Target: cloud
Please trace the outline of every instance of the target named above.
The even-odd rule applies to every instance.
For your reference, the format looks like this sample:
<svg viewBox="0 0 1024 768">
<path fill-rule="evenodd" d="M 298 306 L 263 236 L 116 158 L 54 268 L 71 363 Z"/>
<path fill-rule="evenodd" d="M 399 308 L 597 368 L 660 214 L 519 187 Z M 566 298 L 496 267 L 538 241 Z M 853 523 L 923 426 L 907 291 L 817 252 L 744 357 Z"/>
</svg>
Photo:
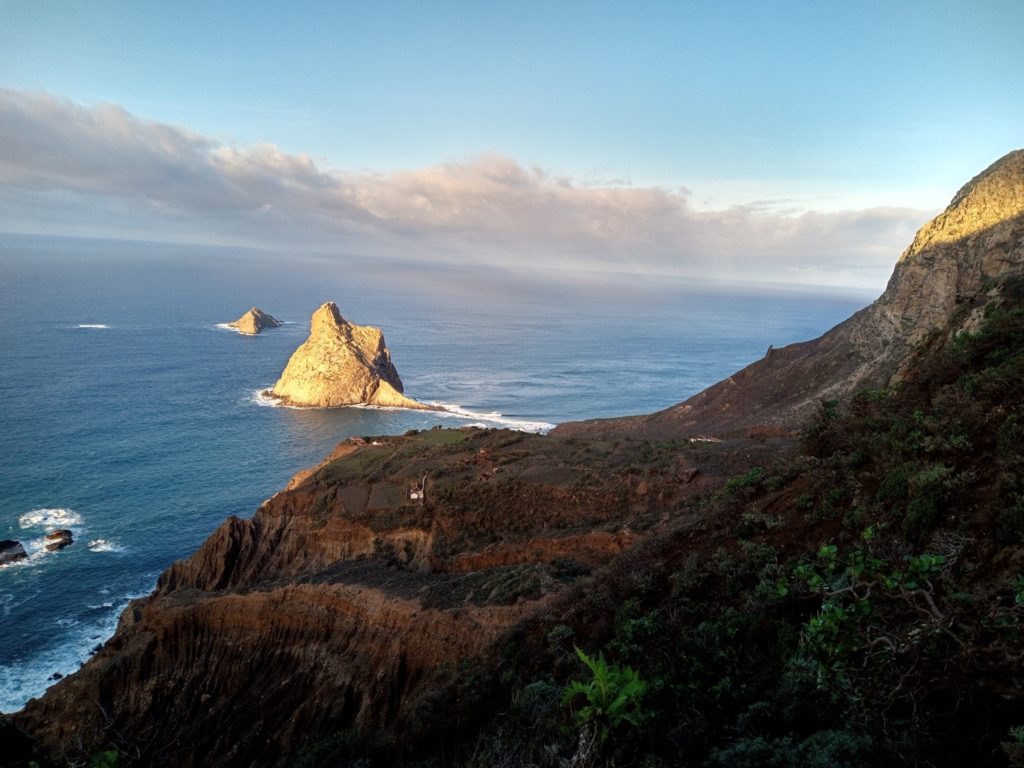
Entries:
<svg viewBox="0 0 1024 768">
<path fill-rule="evenodd" d="M 85 106 L 44 93 L 0 90 L 0 229 L 58 234 L 92 234 L 311 247 L 375 257 L 535 269 L 544 268 L 881 287 L 897 257 L 930 212 L 898 208 L 829 212 L 780 213 L 758 204 L 705 212 L 690 207 L 688 190 L 581 182 L 495 155 L 393 173 L 353 173 L 323 169 L 307 155 L 286 154 L 270 144 L 241 148 L 226 145 L 186 129 L 141 119 L 114 105 Z"/>
</svg>

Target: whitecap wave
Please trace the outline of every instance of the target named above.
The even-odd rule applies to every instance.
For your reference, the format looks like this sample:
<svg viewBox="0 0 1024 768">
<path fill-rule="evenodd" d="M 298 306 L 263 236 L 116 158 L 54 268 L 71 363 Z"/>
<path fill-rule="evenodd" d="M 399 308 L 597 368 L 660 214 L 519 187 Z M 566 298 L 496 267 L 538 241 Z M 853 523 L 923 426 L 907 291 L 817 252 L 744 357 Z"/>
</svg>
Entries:
<svg viewBox="0 0 1024 768">
<path fill-rule="evenodd" d="M 295 406 L 284 405 L 280 399 L 270 394 L 270 389 L 265 387 L 252 392 L 249 398 L 249 402 L 260 407 L 275 407 L 294 408 Z"/>
<path fill-rule="evenodd" d="M 91 324 L 87 323 L 85 324 L 78 324 L 76 328 L 83 329 L 109 329 L 109 325 L 105 324 L 93 323 Z"/>
<path fill-rule="evenodd" d="M 99 553 L 120 553 L 125 551 L 123 546 L 115 542 L 102 538 L 89 541 L 87 547 L 90 552 Z"/>
<path fill-rule="evenodd" d="M 18 659 L 9 664 L 0 664 L 0 713 L 10 713 L 22 708 L 30 698 L 39 696 L 58 678 L 73 673 L 88 659 L 91 649 L 105 641 L 114 633 L 121 613 L 131 600 L 146 595 L 157 574 L 147 574 L 140 577 L 140 588 L 116 600 L 88 606 L 95 613 L 77 618 L 65 617 L 57 620 L 53 623 L 61 629 L 65 639 L 59 645 L 44 649 L 28 659 Z"/>
<path fill-rule="evenodd" d="M 537 420 L 529 420 L 506 416 L 497 411 L 485 412 L 476 412 L 455 404 L 451 404 L 436 402 L 427 403 L 444 410 L 435 412 L 437 416 L 470 420 L 474 422 L 468 426 L 496 427 L 505 427 L 521 431 L 541 434 L 545 434 L 556 426 L 555 424 Z"/>
<path fill-rule="evenodd" d="M 370 410 L 389 411 L 404 411 L 417 414 L 471 421 L 465 426 L 479 426 L 485 428 L 499 427 L 540 434 L 544 434 L 554 428 L 555 424 L 537 420 L 531 420 L 508 417 L 497 411 L 487 412 L 474 412 L 459 405 L 430 401 L 424 403 L 439 410 L 427 410 L 394 406 L 383 406 L 368 404 L 356 404 L 348 407 Z M 296 406 L 286 405 L 279 399 L 270 394 L 268 389 L 264 388 L 253 391 L 249 398 L 250 403 L 263 407 L 299 408 Z"/>
<path fill-rule="evenodd" d="M 258 335 L 247 333 L 238 328 L 233 326 L 229 323 L 217 323 L 214 327 L 215 330 L 221 330 L 233 332 L 239 335 L 250 336 Z"/>
<path fill-rule="evenodd" d="M 19 516 L 19 524 L 22 529 L 45 528 L 66 528 L 81 525 L 83 520 L 80 514 L 70 509 L 62 508 L 43 508 L 32 510 Z"/>
<path fill-rule="evenodd" d="M 507 428 L 527 432 L 544 434 L 556 425 L 547 422 L 506 417 L 502 413 L 495 411 L 482 413 L 469 410 L 458 405 L 425 400 L 425 404 L 432 406 L 439 410 L 427 410 L 401 407 L 369 405 L 362 404 L 349 407 L 372 410 L 393 411 L 406 411 L 418 414 L 471 421 L 464 426 L 476 426 L 484 428 Z"/>
</svg>

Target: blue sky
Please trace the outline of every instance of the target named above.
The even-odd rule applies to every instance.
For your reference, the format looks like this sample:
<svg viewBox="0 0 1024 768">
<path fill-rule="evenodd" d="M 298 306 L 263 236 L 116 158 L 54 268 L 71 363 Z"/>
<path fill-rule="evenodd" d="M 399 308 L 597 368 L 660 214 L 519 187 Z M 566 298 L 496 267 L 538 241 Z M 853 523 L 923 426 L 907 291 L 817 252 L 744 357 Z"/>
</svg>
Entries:
<svg viewBox="0 0 1024 768">
<path fill-rule="evenodd" d="M 14 2 L 0 0 L 0 86 L 18 94 L 45 94 L 86 109 L 115 104 L 144 127 L 156 123 L 193 133 L 218 146 L 242 150 L 271 144 L 281 155 L 310 158 L 318 173 L 377 178 L 500 157 L 582 188 L 664 190 L 680 196 L 690 214 L 754 207 L 763 216 L 825 215 L 876 208 L 913 210 L 915 226 L 948 201 L 959 186 L 1001 155 L 1024 144 L 1024 45 L 1024 4 L 1016 0 L 861 2 L 486 3 Z M 38 196 L 0 222 L 7 230 L 38 230 L 45 223 L 28 216 L 42 204 Z M 118 229 L 109 198 L 100 216 L 102 235 Z M 9 202 L 27 171 L 2 176 Z M 887 224 L 885 238 L 903 237 L 905 228 Z M 138 188 L 113 195 L 126 207 Z"/>
</svg>

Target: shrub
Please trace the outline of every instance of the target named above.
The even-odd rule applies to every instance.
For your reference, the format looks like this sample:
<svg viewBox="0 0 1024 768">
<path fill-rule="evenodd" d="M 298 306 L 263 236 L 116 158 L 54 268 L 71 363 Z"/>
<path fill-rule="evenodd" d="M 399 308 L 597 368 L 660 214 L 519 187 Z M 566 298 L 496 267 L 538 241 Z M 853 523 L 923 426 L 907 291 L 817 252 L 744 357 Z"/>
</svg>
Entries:
<svg viewBox="0 0 1024 768">
<path fill-rule="evenodd" d="M 612 731 L 624 724 L 640 727 L 643 717 L 641 704 L 647 685 L 632 668 L 608 664 L 601 652 L 595 660 L 577 646 L 575 650 L 578 657 L 591 671 L 591 679 L 586 682 L 574 680 L 567 687 L 563 696 L 563 704 L 570 704 L 580 695 L 585 697 L 587 704 L 575 712 L 575 720 L 580 725 L 592 724 L 596 726 L 601 740 L 605 740 Z"/>
</svg>

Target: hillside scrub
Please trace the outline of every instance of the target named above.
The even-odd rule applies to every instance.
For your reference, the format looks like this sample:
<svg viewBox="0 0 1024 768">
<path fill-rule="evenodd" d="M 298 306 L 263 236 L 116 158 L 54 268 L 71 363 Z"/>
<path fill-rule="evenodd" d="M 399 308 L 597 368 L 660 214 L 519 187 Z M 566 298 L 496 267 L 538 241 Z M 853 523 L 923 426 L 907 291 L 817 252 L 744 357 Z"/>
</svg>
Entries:
<svg viewBox="0 0 1024 768">
<path fill-rule="evenodd" d="M 1024 280 L 1003 281 L 978 330 L 936 333 L 922 345 L 898 388 L 862 392 L 845 405 L 828 401 L 803 432 L 800 450 L 738 476 L 719 493 L 677 513 L 677 523 L 580 584 L 548 610 L 519 626 L 493 654 L 437 680 L 435 693 L 407 728 L 407 765 L 526 766 L 612 765 L 703 766 L 1011 765 L 1018 764 L 1024 711 L 1024 361 Z M 560 695 L 579 672 L 574 646 L 584 647 L 645 680 L 642 722 L 589 742 Z"/>
</svg>

